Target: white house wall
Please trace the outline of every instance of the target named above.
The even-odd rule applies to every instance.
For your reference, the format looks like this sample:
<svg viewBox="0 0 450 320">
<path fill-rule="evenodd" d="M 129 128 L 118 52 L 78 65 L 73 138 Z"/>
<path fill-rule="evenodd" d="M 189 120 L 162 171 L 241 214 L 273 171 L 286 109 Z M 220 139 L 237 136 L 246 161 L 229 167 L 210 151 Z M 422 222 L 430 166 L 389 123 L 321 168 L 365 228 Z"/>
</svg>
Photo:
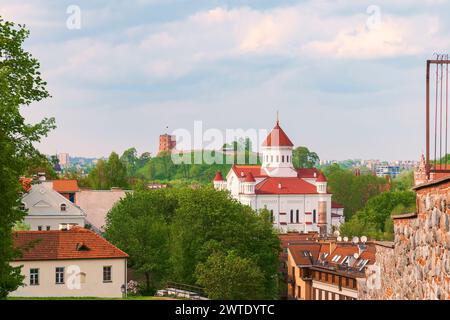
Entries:
<svg viewBox="0 0 450 320">
<path fill-rule="evenodd" d="M 118 298 L 122 297 L 121 286 L 126 283 L 126 259 L 84 259 L 82 260 L 60 260 L 38 261 L 19 261 L 10 263 L 13 267 L 22 266 L 21 274 L 25 276 L 24 282 L 24 286 L 9 294 L 14 297 L 97 297 Z M 30 268 L 39 268 L 39 285 L 30 285 Z M 65 272 L 64 276 L 65 284 L 56 284 L 56 267 L 64 267 Z M 112 282 L 103 282 L 103 266 L 112 266 Z M 80 283 L 80 275 L 74 271 L 70 272 L 69 266 L 75 270 L 79 267 L 79 272 L 85 274 L 85 283 Z M 79 289 L 75 284 L 79 282 Z"/>
</svg>

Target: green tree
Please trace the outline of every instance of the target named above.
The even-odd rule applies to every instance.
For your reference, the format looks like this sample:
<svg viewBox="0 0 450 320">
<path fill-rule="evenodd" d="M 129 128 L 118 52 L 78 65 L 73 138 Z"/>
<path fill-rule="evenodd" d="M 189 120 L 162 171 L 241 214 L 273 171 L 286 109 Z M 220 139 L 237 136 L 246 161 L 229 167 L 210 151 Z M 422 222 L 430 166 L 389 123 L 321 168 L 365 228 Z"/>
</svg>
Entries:
<svg viewBox="0 0 450 320">
<path fill-rule="evenodd" d="M 4 20 L 0 18 L 0 169 L 0 219 L 0 299 L 4 299 L 10 292 L 15 290 L 22 284 L 23 278 L 20 273 L 20 267 L 11 267 L 9 263 L 18 253 L 13 247 L 12 240 L 12 229 L 16 223 L 23 219 L 24 213 L 18 210 L 21 194 L 21 187 L 19 183 L 19 177 L 24 174 L 31 161 L 42 157 L 32 144 L 40 141 L 54 127 L 54 119 L 45 119 L 36 124 L 27 124 L 20 112 L 21 106 L 27 106 L 34 102 L 46 98 L 50 95 L 45 88 L 46 84 L 41 77 L 39 70 L 40 66 L 38 61 L 29 53 L 23 50 L 23 43 L 30 33 L 24 27 Z"/>
<path fill-rule="evenodd" d="M 315 152 L 312 152 L 306 147 L 301 146 L 296 148 L 293 151 L 293 164 L 295 168 L 312 168 L 318 166 L 320 160 L 318 156 Z"/>
<path fill-rule="evenodd" d="M 378 240 L 390 240 L 393 236 L 392 215 L 407 213 L 415 211 L 415 193 L 410 191 L 395 192 L 384 192 L 370 199 L 364 208 L 360 210 L 350 219 L 341 226 L 340 230 L 343 235 L 350 236 L 360 236 L 365 235 Z"/>
<path fill-rule="evenodd" d="M 138 158 L 136 149 L 133 147 L 124 151 L 121 157 L 120 156 L 120 161 L 123 163 L 126 168 L 126 172 L 128 177 L 134 176 L 139 162 L 139 158 Z"/>
<path fill-rule="evenodd" d="M 333 196 L 333 200 L 344 205 L 345 209 L 344 213 L 347 220 L 349 220 L 356 212 L 364 207 L 369 199 L 379 194 L 387 189 L 388 187 L 386 179 L 377 177 L 373 175 L 365 175 L 355 176 L 351 170 L 341 168 L 339 165 L 335 164 L 325 168 L 324 171 L 328 181 L 328 186 Z"/>
<path fill-rule="evenodd" d="M 393 182 L 393 189 L 397 191 L 410 191 L 411 189 L 414 185 L 414 174 L 413 170 L 408 170 L 410 171 L 404 171 L 399 174 L 392 182 Z"/>
<path fill-rule="evenodd" d="M 250 207 L 245 206 L 230 198 L 229 194 L 223 191 L 219 192 L 209 187 L 194 189 L 189 188 L 177 190 L 179 204 L 173 222 L 171 230 L 171 258 L 173 269 L 173 277 L 175 281 L 191 284 L 196 284 L 195 269 L 198 264 L 205 262 L 213 252 L 226 252 L 233 250 L 241 257 L 251 259 L 264 275 L 264 289 L 265 298 L 274 298 L 277 294 L 277 274 L 279 261 L 278 257 L 280 246 L 278 237 L 274 230 L 267 214 L 256 214 Z"/>
<path fill-rule="evenodd" d="M 169 247 L 169 222 L 174 213 L 176 205 L 176 201 L 167 190 L 153 190 L 151 191 L 136 191 L 132 194 L 130 193 L 116 205 L 111 210 L 106 217 L 105 237 L 130 255 L 129 266 L 145 277 L 145 293 L 152 293 L 166 278 L 169 274 L 169 256 L 170 252 Z"/>
<path fill-rule="evenodd" d="M 94 189 L 105 190 L 115 187 L 128 188 L 127 174 L 127 170 L 124 164 L 120 160 L 118 154 L 114 152 L 112 152 L 107 160 L 99 159 L 95 167 L 89 174 L 87 180 L 90 187 Z"/>
<path fill-rule="evenodd" d="M 210 299 L 237 300 L 252 300 L 265 298 L 264 279 L 264 274 L 256 267 L 254 262 L 247 258 L 243 258 L 237 255 L 233 250 L 225 254 L 221 252 L 216 252 L 210 255 L 206 261 L 197 265 L 196 269 L 197 283 L 202 286 Z"/>
<path fill-rule="evenodd" d="M 114 152 L 112 152 L 109 157 L 106 165 L 107 173 L 108 184 L 112 187 L 121 187 L 123 188 L 127 187 L 127 170 L 124 164 L 120 160 L 118 154 Z"/>
</svg>

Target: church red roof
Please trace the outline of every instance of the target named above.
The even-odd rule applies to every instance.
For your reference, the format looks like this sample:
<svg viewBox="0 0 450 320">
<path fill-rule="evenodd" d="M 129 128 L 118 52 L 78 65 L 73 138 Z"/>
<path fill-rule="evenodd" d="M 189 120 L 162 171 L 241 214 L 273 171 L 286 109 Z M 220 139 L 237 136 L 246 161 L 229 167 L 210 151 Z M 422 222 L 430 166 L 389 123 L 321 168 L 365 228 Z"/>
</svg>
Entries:
<svg viewBox="0 0 450 320">
<path fill-rule="evenodd" d="M 250 172 L 252 173 L 253 177 L 265 177 L 268 175 L 263 171 L 261 170 L 261 166 L 259 165 L 234 165 L 233 164 L 232 169 L 238 177 L 244 177 Z"/>
<path fill-rule="evenodd" d="M 255 192 L 257 194 L 318 194 L 316 186 L 300 178 L 296 177 L 269 177 L 256 185 Z"/>
<path fill-rule="evenodd" d="M 244 180 L 244 182 L 255 182 L 255 179 L 251 171 L 249 172 L 248 172 Z"/>
<path fill-rule="evenodd" d="M 263 143 L 262 146 L 266 147 L 279 146 L 284 146 L 291 147 L 294 145 L 293 144 L 289 138 L 283 130 L 279 125 L 278 120 L 275 126 L 266 138 Z"/>
<path fill-rule="evenodd" d="M 220 171 L 217 171 L 215 177 L 214 176 L 214 181 L 222 181 L 224 180 L 222 175 Z"/>
<path fill-rule="evenodd" d="M 320 171 L 318 177 L 316 181 L 319 182 L 326 182 L 327 180 L 323 173 L 321 172 Z"/>
</svg>

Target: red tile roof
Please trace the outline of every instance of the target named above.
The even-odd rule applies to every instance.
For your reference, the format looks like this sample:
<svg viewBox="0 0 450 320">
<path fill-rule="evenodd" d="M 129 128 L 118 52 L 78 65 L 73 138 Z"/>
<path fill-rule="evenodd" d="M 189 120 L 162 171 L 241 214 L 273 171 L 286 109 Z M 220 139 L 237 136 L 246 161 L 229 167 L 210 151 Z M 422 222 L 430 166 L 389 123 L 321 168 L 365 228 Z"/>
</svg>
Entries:
<svg viewBox="0 0 450 320">
<path fill-rule="evenodd" d="M 290 245 L 288 249 L 292 256 L 296 265 L 303 265 L 301 266 L 309 265 L 313 265 L 318 258 L 319 258 L 319 254 L 326 250 L 326 248 L 322 249 L 323 244 L 316 242 L 305 242 L 307 243 Z"/>
<path fill-rule="evenodd" d="M 268 176 L 264 170 L 262 170 L 260 165 L 232 165 L 232 169 L 238 177 L 245 177 L 250 171 L 254 177 L 259 178 Z M 296 169 L 298 178 L 313 179 L 319 176 L 319 170 L 315 168 L 299 168 L 301 169 Z"/>
<path fill-rule="evenodd" d="M 245 177 L 250 171 L 254 177 L 265 177 L 268 175 L 263 171 L 261 170 L 261 166 L 259 165 L 234 165 L 233 164 L 232 169 L 238 177 Z"/>
<path fill-rule="evenodd" d="M 257 194 L 317 194 L 317 189 L 315 185 L 311 184 L 300 178 L 294 177 L 269 177 L 256 185 L 255 192 Z"/>
<path fill-rule="evenodd" d="M 77 180 L 54 180 L 53 183 L 53 189 L 59 193 L 74 192 L 75 192 L 79 191 Z"/>
<path fill-rule="evenodd" d="M 315 168 L 301 168 L 296 170 L 299 178 L 306 178 L 313 179 L 317 177 L 319 173 L 319 170 Z"/>
<path fill-rule="evenodd" d="M 263 143 L 262 146 L 268 147 L 277 146 L 286 146 L 291 147 L 294 145 L 293 144 L 289 138 L 283 130 L 279 125 L 278 120 L 275 126 L 266 138 Z"/>
<path fill-rule="evenodd" d="M 325 176 L 322 172 L 319 172 L 318 176 L 316 181 L 319 182 L 326 182 L 327 180 Z"/>
<path fill-rule="evenodd" d="M 60 231 L 56 230 L 50 231 L 18 231 L 13 233 L 14 248 L 19 248 L 22 252 L 22 256 L 14 260 L 19 261 L 56 260 L 81 259 L 99 259 L 122 258 L 128 258 L 127 254 L 110 243 L 92 231 L 79 227 L 75 227 L 66 231 Z M 82 244 L 87 250 L 78 250 Z"/>
<path fill-rule="evenodd" d="M 336 202 L 332 201 L 331 208 L 344 208 L 344 206 Z"/>
<path fill-rule="evenodd" d="M 220 171 L 217 171 L 215 177 L 214 176 L 214 181 L 222 181 L 224 180 L 222 175 Z"/>
<path fill-rule="evenodd" d="M 32 187 L 32 183 L 33 179 L 32 178 L 20 177 L 19 181 L 22 186 L 22 188 L 24 192 L 28 192 L 30 191 Z"/>
<path fill-rule="evenodd" d="M 333 252 L 325 260 L 330 264 L 340 264 L 346 256 L 352 256 L 356 253 L 360 253 L 359 252 L 358 246 L 351 243 L 337 243 L 337 245 Z M 376 247 L 372 244 L 365 244 L 365 250 L 361 254 L 358 259 L 365 259 L 369 260 L 368 264 L 374 264 L 375 260 Z M 332 261 L 335 256 L 339 255 L 341 257 L 336 261 Z"/>
<path fill-rule="evenodd" d="M 246 176 L 244 180 L 244 182 L 255 182 L 255 179 L 252 173 L 251 174 L 251 170 Z"/>
</svg>

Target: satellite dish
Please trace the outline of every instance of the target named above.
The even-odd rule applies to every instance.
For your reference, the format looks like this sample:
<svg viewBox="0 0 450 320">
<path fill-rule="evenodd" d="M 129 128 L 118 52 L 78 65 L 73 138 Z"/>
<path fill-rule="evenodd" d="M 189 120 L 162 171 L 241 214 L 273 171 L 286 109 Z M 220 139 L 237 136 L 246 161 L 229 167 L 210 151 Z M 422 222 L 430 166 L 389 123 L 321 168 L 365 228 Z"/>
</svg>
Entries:
<svg viewBox="0 0 450 320">
<path fill-rule="evenodd" d="M 355 244 L 357 244 L 359 242 L 359 238 L 355 236 L 355 237 L 352 238 L 352 242 Z"/>
<path fill-rule="evenodd" d="M 338 236 L 337 239 L 338 242 L 341 242 L 342 241 L 342 237 Z"/>
<path fill-rule="evenodd" d="M 362 236 L 361 238 L 361 242 L 364 243 L 368 242 L 367 241 L 367 237 L 366 236 Z"/>
<path fill-rule="evenodd" d="M 345 242 L 349 241 L 348 240 L 348 237 L 344 237 L 343 240 Z"/>
<path fill-rule="evenodd" d="M 359 254 L 358 253 L 354 253 L 353 256 L 355 259 L 356 261 L 359 257 Z"/>
<path fill-rule="evenodd" d="M 337 229 L 335 232 L 334 230 L 334 235 L 337 237 L 341 236 L 340 235 L 340 233 Z"/>
</svg>

